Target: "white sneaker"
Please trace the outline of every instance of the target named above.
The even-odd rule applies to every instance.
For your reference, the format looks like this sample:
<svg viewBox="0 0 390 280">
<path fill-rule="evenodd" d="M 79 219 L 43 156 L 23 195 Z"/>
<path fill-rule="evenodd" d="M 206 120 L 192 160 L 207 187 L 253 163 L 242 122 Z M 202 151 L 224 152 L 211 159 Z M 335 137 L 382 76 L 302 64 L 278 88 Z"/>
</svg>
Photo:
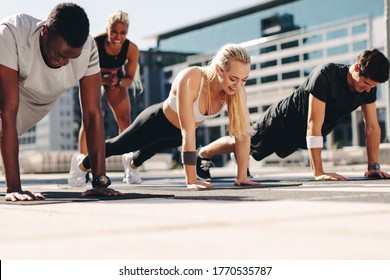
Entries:
<svg viewBox="0 0 390 280">
<path fill-rule="evenodd" d="M 133 159 L 134 155 L 131 151 L 130 153 L 124 154 L 122 156 L 122 162 L 124 167 L 125 173 L 125 175 L 123 179 L 123 182 L 129 184 L 141 184 L 143 183 L 143 179 L 142 181 L 140 174 L 137 169 L 132 168 L 130 163 Z"/>
<path fill-rule="evenodd" d="M 72 156 L 70 170 L 68 178 L 68 184 L 72 187 L 85 187 L 86 185 L 86 177 L 87 171 L 82 171 L 79 166 L 85 157 L 86 156 L 80 153 L 77 153 Z"/>
</svg>

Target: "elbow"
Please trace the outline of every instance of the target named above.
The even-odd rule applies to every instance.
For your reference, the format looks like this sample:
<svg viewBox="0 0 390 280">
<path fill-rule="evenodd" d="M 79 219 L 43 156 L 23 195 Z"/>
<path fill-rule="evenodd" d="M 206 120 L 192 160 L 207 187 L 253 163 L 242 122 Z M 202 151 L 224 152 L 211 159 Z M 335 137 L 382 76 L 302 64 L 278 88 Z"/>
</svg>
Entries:
<svg viewBox="0 0 390 280">
<path fill-rule="evenodd" d="M 380 134 L 381 130 L 379 124 L 375 124 L 375 125 L 366 126 L 365 132 L 367 137 L 376 135 Z"/>
<path fill-rule="evenodd" d="M 7 124 L 16 124 L 17 114 L 17 110 L 2 109 L 0 115 L 0 119 L 2 126 L 5 126 Z"/>
</svg>

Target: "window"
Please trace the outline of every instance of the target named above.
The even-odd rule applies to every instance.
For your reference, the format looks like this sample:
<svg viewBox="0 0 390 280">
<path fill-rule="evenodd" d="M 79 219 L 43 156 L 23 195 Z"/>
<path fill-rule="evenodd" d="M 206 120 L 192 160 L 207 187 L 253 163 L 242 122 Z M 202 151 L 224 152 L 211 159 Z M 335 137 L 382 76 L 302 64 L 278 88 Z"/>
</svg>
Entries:
<svg viewBox="0 0 390 280">
<path fill-rule="evenodd" d="M 282 73 L 282 79 L 284 80 L 288 79 L 297 78 L 300 76 L 300 72 L 297 70 L 295 71 L 290 72 Z"/>
<path fill-rule="evenodd" d="M 365 41 L 354 42 L 353 45 L 353 51 L 362 51 L 366 49 L 367 49 L 367 41 L 363 40 Z"/>
<path fill-rule="evenodd" d="M 164 75 L 165 79 L 170 79 L 172 77 L 173 73 L 172 71 L 168 71 L 164 72 Z"/>
<path fill-rule="evenodd" d="M 305 77 L 309 75 L 310 75 L 311 71 L 312 73 L 313 68 L 312 67 L 310 68 L 305 68 L 304 71 L 304 75 Z"/>
<path fill-rule="evenodd" d="M 293 40 L 295 41 L 292 41 L 284 43 L 281 44 L 281 48 L 284 49 L 296 47 L 299 45 L 298 40 Z"/>
<path fill-rule="evenodd" d="M 276 75 L 272 75 L 264 77 L 261 78 L 261 83 L 267 83 L 277 81 L 278 79 L 277 75 L 275 74 Z"/>
<path fill-rule="evenodd" d="M 308 60 L 316 59 L 324 57 L 323 56 L 323 51 L 321 50 L 315 50 L 317 51 L 307 52 L 309 53 L 304 53 L 304 55 L 303 56 L 305 61 Z"/>
<path fill-rule="evenodd" d="M 353 26 L 352 30 L 352 34 L 354 35 L 365 32 L 367 28 L 367 25 L 365 24 L 360 24 L 362 25 Z"/>
<path fill-rule="evenodd" d="M 276 51 L 276 49 L 277 49 L 275 45 L 274 46 L 270 46 L 263 48 L 260 49 L 260 54 L 263 54 L 271 52 Z"/>
<path fill-rule="evenodd" d="M 263 112 L 265 112 L 270 106 L 271 105 L 267 105 L 262 107 Z"/>
<path fill-rule="evenodd" d="M 340 46 L 334 47 L 328 49 L 328 56 L 333 56 L 346 53 L 348 52 L 348 45 L 344 45 Z"/>
<path fill-rule="evenodd" d="M 268 61 L 266 62 L 260 63 L 260 68 L 265 68 L 275 66 L 277 65 L 277 60 L 270 60 L 272 61 Z"/>
<path fill-rule="evenodd" d="M 307 37 L 303 39 L 303 43 L 304 45 L 308 45 L 321 42 L 322 40 L 322 35 L 320 34 L 317 34 L 313 35 L 309 37 Z"/>
<path fill-rule="evenodd" d="M 287 57 L 286 58 L 282 58 L 282 64 L 285 64 L 297 62 L 299 61 L 299 56 L 297 55 L 293 56 Z"/>
<path fill-rule="evenodd" d="M 246 84 L 247 86 L 252 85 L 256 85 L 257 83 L 256 78 L 251 78 L 253 79 L 248 79 L 246 82 Z"/>
<path fill-rule="evenodd" d="M 200 67 L 203 65 L 200 63 L 201 62 L 197 63 L 190 64 L 190 66 L 196 66 Z"/>
<path fill-rule="evenodd" d="M 332 31 L 328 33 L 327 34 L 327 39 L 330 40 L 340 38 L 346 37 L 348 34 L 348 33 L 347 29 L 339 29 L 341 30 Z"/>
</svg>

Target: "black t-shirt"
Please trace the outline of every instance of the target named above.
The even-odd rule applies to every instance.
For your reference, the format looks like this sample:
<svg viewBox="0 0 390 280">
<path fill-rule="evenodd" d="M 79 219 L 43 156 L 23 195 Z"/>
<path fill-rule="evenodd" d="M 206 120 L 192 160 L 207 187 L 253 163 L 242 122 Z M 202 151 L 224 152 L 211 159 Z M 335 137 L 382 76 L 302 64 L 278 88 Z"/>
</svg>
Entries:
<svg viewBox="0 0 390 280">
<path fill-rule="evenodd" d="M 325 117 L 322 129 L 322 135 L 324 136 L 330 133 L 341 120 L 363 104 L 371 103 L 376 101 L 376 88 L 372 88 L 370 92 L 350 92 L 347 82 L 347 74 L 349 70 L 349 66 L 340 64 L 328 63 L 316 67 L 302 84 L 295 90 L 293 94 L 270 107 L 273 113 L 268 116 L 275 116 L 282 122 L 289 138 L 301 148 L 306 148 L 306 141 L 308 110 L 309 94 L 313 94 L 317 98 L 326 103 Z"/>
</svg>

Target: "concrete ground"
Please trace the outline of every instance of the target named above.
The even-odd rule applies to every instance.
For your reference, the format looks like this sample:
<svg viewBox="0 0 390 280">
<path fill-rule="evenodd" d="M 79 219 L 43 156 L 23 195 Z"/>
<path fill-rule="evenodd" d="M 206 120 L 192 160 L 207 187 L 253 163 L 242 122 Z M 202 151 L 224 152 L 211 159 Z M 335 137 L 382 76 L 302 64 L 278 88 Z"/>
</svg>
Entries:
<svg viewBox="0 0 390 280">
<path fill-rule="evenodd" d="M 215 189 L 206 191 L 187 191 L 184 184 L 184 174 L 182 170 L 151 170 L 142 172 L 144 185 L 129 185 L 122 183 L 122 173 L 110 172 L 113 183 L 112 187 L 125 193 L 125 197 L 118 199 L 84 199 L 79 196 L 84 189 L 71 189 L 66 186 L 66 174 L 42 174 L 22 175 L 24 189 L 43 193 L 48 197 L 45 202 L 4 203 L 5 181 L 1 182 L 0 223 L 0 259 L 5 260 L 47 259 L 54 260 L 200 260 L 251 260 L 255 259 L 272 260 L 390 260 L 390 180 L 364 180 L 363 175 L 366 165 L 348 166 L 328 166 L 326 170 L 350 176 L 351 180 L 344 182 L 313 182 L 309 167 L 293 166 L 261 166 L 252 164 L 251 169 L 254 180 L 261 182 L 261 188 L 233 188 L 235 170 L 231 167 L 211 169 Z M 390 170 L 389 166 L 384 166 L 384 170 Z"/>
</svg>

